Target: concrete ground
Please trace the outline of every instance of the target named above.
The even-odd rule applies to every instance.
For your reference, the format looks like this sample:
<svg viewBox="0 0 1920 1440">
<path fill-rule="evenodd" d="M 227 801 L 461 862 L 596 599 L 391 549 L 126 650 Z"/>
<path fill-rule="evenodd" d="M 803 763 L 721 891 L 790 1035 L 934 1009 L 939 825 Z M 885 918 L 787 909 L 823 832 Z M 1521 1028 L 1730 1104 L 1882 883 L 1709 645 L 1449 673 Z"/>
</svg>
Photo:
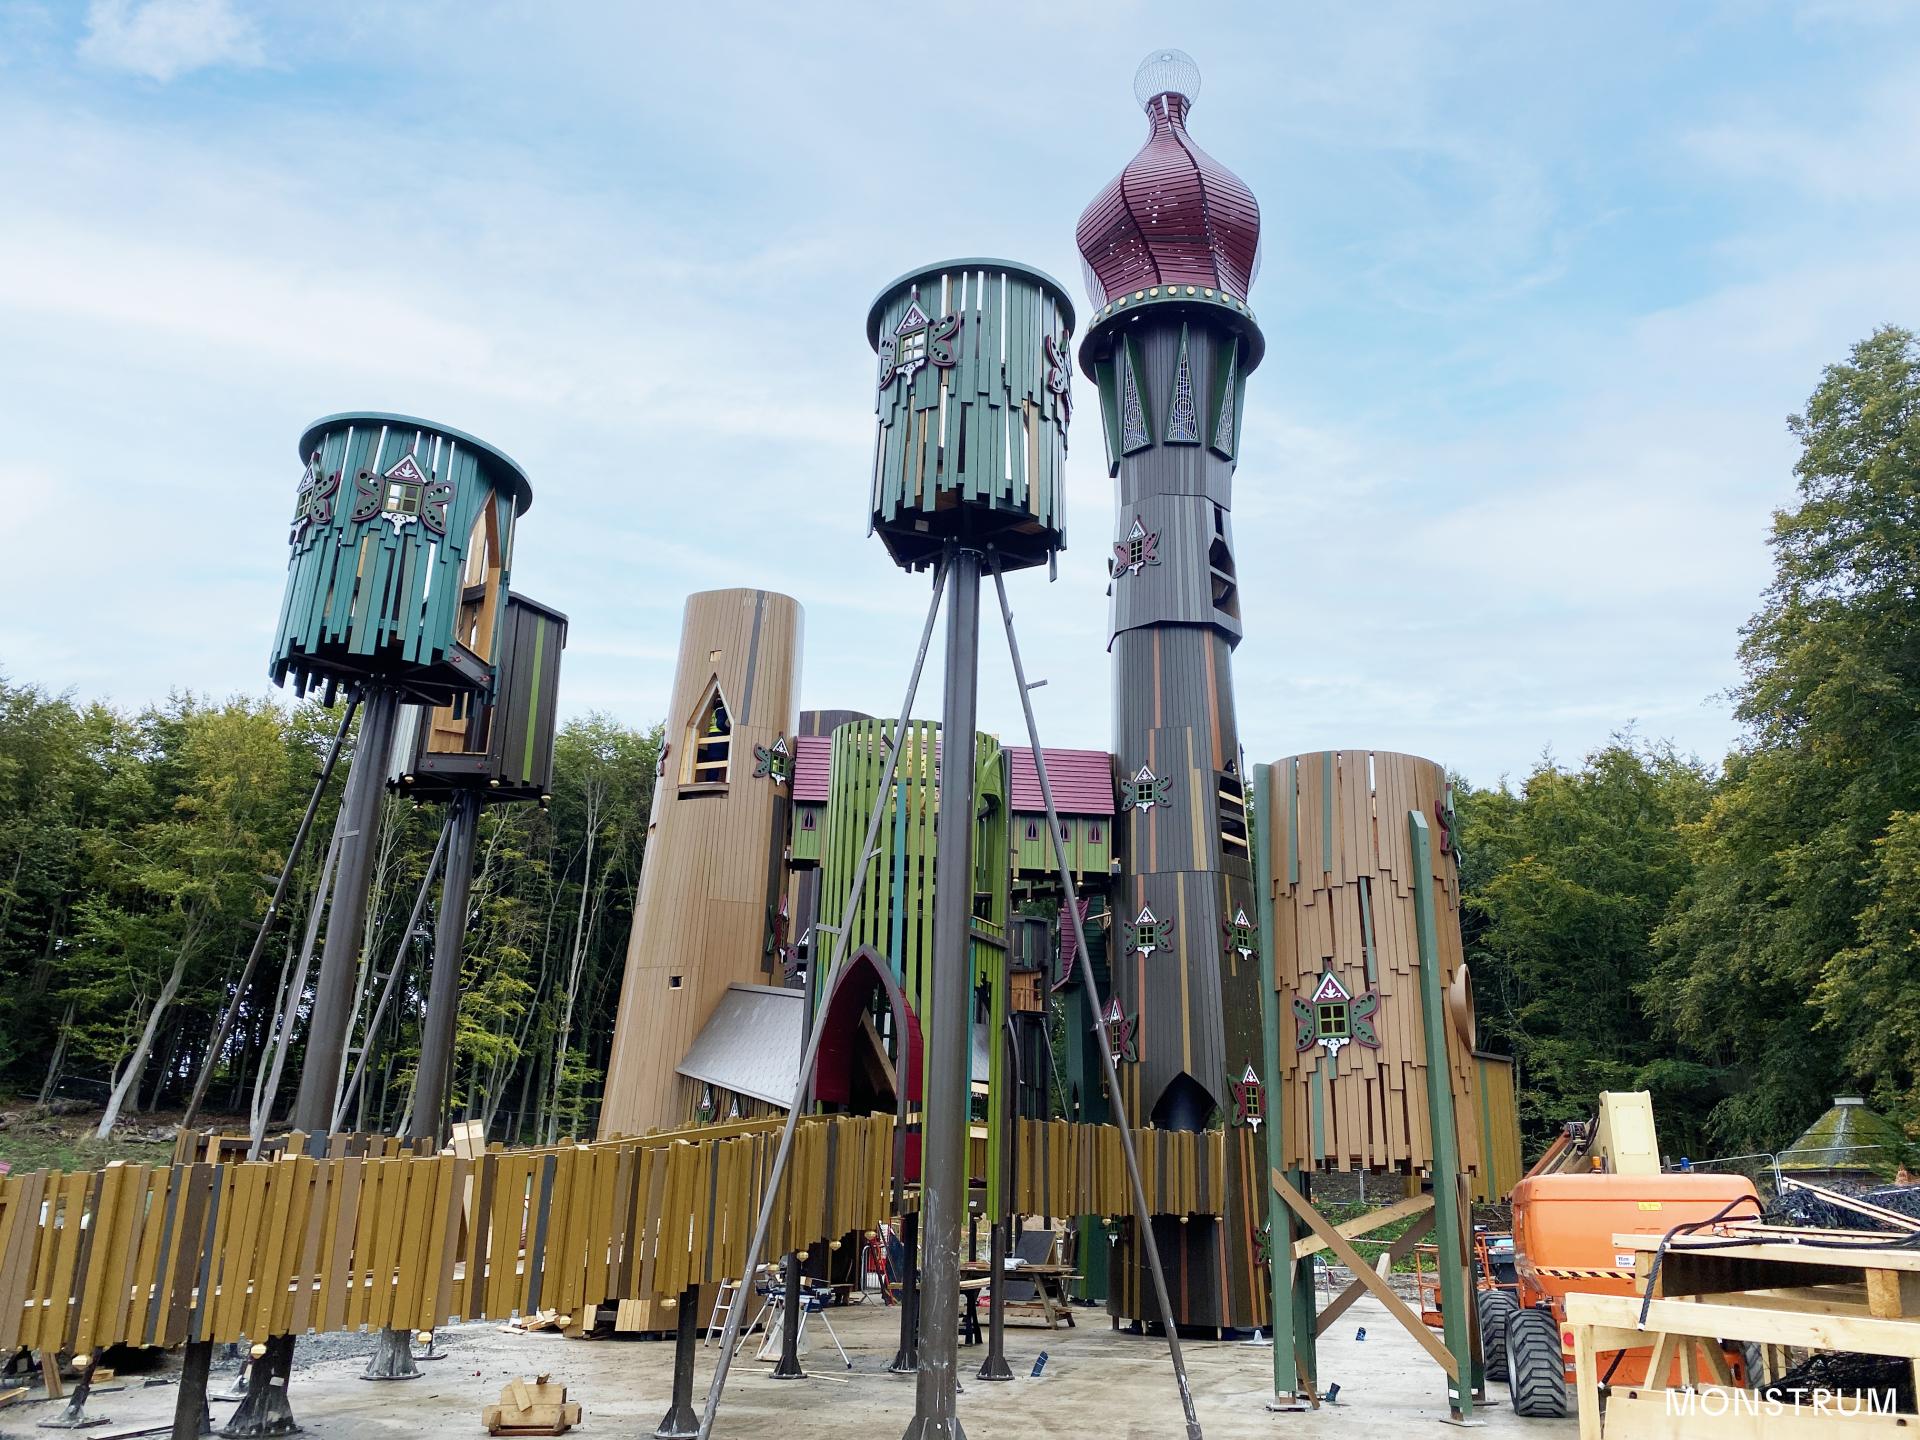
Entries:
<svg viewBox="0 0 1920 1440">
<path fill-rule="evenodd" d="M 423 1365 L 423 1379 L 379 1384 L 358 1379 L 372 1337 L 327 1337 L 303 1341 L 290 1389 L 295 1412 L 308 1434 L 324 1438 L 375 1435 L 470 1437 L 483 1434 L 479 1413 L 511 1378 L 549 1371 L 583 1405 L 585 1435 L 648 1437 L 669 1404 L 672 1343 L 626 1338 L 574 1342 L 552 1333 L 510 1333 L 493 1324 L 470 1324 L 441 1332 L 447 1359 Z M 1102 1311 L 1081 1311 L 1079 1327 L 1049 1332 L 1031 1323 L 1009 1326 L 1006 1349 L 1016 1380 L 994 1384 L 973 1378 L 985 1348 L 961 1347 L 960 1418 L 971 1440 L 1034 1435 L 1050 1440 L 1180 1440 L 1182 1416 L 1163 1342 L 1112 1331 Z M 1271 1350 L 1238 1343 L 1187 1341 L 1185 1350 L 1203 1431 L 1211 1439 L 1368 1436 L 1416 1431 L 1440 1435 L 1447 1415 L 1440 1371 L 1370 1296 L 1350 1308 L 1320 1343 L 1321 1383 L 1339 1382 L 1338 1402 L 1307 1413 L 1269 1413 Z M 798 1440 L 901 1436 L 913 1412 L 914 1379 L 887 1373 L 897 1338 L 897 1313 L 873 1301 L 827 1312 L 853 1363 L 844 1369 L 816 1316 L 808 1320 L 808 1380 L 772 1381 L 750 1345 L 735 1364 L 715 1429 L 716 1436 Z M 176 1389 L 127 1374 L 124 1389 L 97 1396 L 91 1410 L 113 1422 L 83 1433 L 100 1440 L 170 1419 Z M 1489 1435 L 1524 1432 L 1535 1440 L 1572 1436 L 1575 1421 L 1522 1421 L 1508 1408 L 1504 1386 L 1491 1385 L 1487 1407 L 1475 1411 Z M 56 1406 L 28 1403 L 0 1410 L 0 1435 L 27 1436 Z M 695 1402 L 702 1402 L 717 1351 L 701 1351 Z M 211 1389 L 218 1394 L 231 1383 L 231 1370 L 216 1369 Z M 1050 1357 L 1039 1379 L 1029 1374 L 1041 1350 Z M 215 1404 L 216 1424 L 232 1407 Z"/>
</svg>

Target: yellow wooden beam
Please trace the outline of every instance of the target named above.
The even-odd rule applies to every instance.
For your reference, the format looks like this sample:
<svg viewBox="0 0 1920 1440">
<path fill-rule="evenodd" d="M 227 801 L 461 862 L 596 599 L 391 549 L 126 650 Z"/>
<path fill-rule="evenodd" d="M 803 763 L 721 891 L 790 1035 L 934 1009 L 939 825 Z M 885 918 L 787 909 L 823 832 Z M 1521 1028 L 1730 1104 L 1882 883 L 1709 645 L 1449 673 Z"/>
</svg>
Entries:
<svg viewBox="0 0 1920 1440">
<path fill-rule="evenodd" d="M 1274 1191 L 1325 1243 L 1387 1310 L 1440 1365 L 1451 1380 L 1459 1383 L 1458 1364 L 1455 1358 L 1414 1311 L 1406 1304 L 1357 1252 L 1347 1238 L 1330 1225 L 1286 1179 L 1278 1169 L 1270 1170 L 1270 1178 Z"/>
<path fill-rule="evenodd" d="M 1349 1239 L 1360 1238 L 1403 1218 L 1431 1209 L 1434 1203 L 1430 1193 L 1407 1197 L 1382 1208 L 1340 1223 L 1333 1227 L 1337 1233 Z M 1296 1262 L 1327 1248 L 1323 1240 L 1309 1236 L 1296 1241 L 1293 1247 L 1293 1257 Z"/>
</svg>

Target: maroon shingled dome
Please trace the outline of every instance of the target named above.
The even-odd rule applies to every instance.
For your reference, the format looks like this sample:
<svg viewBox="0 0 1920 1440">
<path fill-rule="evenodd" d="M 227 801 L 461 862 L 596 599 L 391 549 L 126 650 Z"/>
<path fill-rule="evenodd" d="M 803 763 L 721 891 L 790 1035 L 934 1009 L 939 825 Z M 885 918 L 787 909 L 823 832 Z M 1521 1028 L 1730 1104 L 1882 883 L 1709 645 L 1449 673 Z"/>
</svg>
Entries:
<svg viewBox="0 0 1920 1440">
<path fill-rule="evenodd" d="M 1198 70 L 1182 52 L 1165 49 L 1146 58 L 1135 80 L 1150 121 L 1150 137 L 1124 170 L 1103 188 L 1078 221 L 1076 239 L 1086 267 L 1088 288 L 1096 305 L 1136 290 L 1166 283 L 1212 287 L 1244 301 L 1259 270 L 1259 204 L 1244 182 L 1201 150 L 1186 132 L 1186 118 L 1198 89 Z"/>
</svg>

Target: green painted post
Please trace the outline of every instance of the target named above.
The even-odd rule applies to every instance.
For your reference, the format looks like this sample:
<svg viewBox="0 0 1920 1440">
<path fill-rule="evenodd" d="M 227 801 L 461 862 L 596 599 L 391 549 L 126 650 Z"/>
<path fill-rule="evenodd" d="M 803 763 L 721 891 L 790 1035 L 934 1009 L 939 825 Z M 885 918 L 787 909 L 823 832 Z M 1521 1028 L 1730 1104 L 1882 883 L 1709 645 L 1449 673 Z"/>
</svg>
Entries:
<svg viewBox="0 0 1920 1440">
<path fill-rule="evenodd" d="M 1310 1396 L 1317 1384 L 1316 1315 L 1312 1257 L 1295 1263 L 1290 1258 L 1292 1246 L 1304 1228 L 1269 1184 L 1264 1184 L 1270 1237 L 1271 1313 L 1275 1351 L 1273 1359 L 1275 1399 Z M 1308 1182 L 1302 1171 L 1285 1167 L 1285 1107 L 1281 1100 L 1282 1086 L 1277 958 L 1274 946 L 1273 861 L 1274 830 L 1263 822 L 1272 796 L 1272 766 L 1255 766 L 1253 829 L 1257 921 L 1262 964 L 1263 1087 L 1266 1117 L 1266 1173 L 1282 1170 L 1297 1190 L 1306 1195 Z M 1294 841 L 1296 785 L 1289 799 L 1287 835 L 1290 865 L 1297 865 Z M 1296 761 L 1288 761 L 1287 781 L 1292 785 Z"/>
<path fill-rule="evenodd" d="M 1271 801 L 1271 766 L 1257 765 L 1254 772 L 1255 804 L 1249 819 L 1253 827 L 1256 913 L 1261 957 L 1262 1079 L 1265 1119 L 1265 1175 L 1284 1168 L 1284 1108 L 1280 1102 L 1281 1080 L 1271 856 L 1272 828 L 1267 819 Z M 1273 1341 L 1273 1386 L 1276 1399 L 1296 1395 L 1299 1381 L 1294 1330 L 1293 1266 L 1290 1254 L 1291 1220 L 1289 1209 L 1262 1175 L 1269 1234 L 1271 1310 Z"/>
<path fill-rule="evenodd" d="M 1416 927 L 1420 958 L 1420 982 L 1427 1061 L 1427 1088 L 1435 1161 L 1432 1182 L 1435 1209 L 1444 1339 L 1457 1364 L 1460 1380 L 1448 1382 L 1450 1406 L 1455 1419 L 1466 1420 L 1472 1415 L 1472 1323 L 1467 1309 L 1473 1302 L 1466 1279 L 1459 1183 L 1460 1170 L 1447 1037 L 1446 997 L 1440 974 L 1429 827 L 1420 810 L 1408 811 L 1416 910 Z"/>
</svg>

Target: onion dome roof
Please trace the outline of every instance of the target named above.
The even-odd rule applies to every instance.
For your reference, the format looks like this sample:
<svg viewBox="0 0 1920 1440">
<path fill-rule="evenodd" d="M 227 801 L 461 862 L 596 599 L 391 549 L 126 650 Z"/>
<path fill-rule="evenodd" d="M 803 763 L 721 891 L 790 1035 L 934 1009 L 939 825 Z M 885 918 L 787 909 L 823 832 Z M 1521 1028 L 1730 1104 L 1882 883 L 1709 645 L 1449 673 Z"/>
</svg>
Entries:
<svg viewBox="0 0 1920 1440">
<path fill-rule="evenodd" d="M 1096 307 L 1125 293 L 1155 285 L 1188 284 L 1211 287 L 1244 301 L 1259 270 L 1259 204 L 1244 181 L 1202 151 L 1186 131 L 1187 118 L 1199 89 L 1199 69 L 1183 51 L 1165 48 L 1148 56 L 1135 75 L 1135 94 L 1151 122 L 1147 141 L 1123 171 L 1101 190 L 1080 218 L 1075 237 L 1085 265 L 1088 289 Z"/>
</svg>

